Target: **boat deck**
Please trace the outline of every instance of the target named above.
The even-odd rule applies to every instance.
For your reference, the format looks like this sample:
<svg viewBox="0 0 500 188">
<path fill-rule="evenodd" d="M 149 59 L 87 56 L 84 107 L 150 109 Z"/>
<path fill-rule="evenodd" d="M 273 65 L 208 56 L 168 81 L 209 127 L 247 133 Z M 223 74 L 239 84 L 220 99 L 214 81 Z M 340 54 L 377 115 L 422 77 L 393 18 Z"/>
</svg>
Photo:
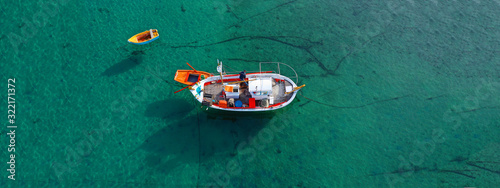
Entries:
<svg viewBox="0 0 500 188">
<path fill-rule="evenodd" d="M 221 100 L 225 100 L 227 101 L 230 99 L 223 95 L 223 91 L 224 85 L 221 83 L 212 83 L 208 85 L 205 85 L 204 89 L 204 93 L 203 100 L 209 102 L 207 101 L 217 102 Z M 274 98 L 274 103 L 269 105 L 271 105 L 288 101 L 291 97 L 291 95 L 286 95 L 285 92 L 286 87 L 292 87 L 291 83 L 287 81 L 282 81 L 278 82 L 273 78 L 272 85 L 272 94 L 269 96 Z M 243 103 L 244 107 L 249 105 L 249 100 L 252 96 L 246 87 L 244 83 L 240 83 L 239 95 L 239 99 L 234 99 L 235 101 L 239 100 Z M 261 100 L 255 100 L 256 108 L 260 108 Z"/>
</svg>

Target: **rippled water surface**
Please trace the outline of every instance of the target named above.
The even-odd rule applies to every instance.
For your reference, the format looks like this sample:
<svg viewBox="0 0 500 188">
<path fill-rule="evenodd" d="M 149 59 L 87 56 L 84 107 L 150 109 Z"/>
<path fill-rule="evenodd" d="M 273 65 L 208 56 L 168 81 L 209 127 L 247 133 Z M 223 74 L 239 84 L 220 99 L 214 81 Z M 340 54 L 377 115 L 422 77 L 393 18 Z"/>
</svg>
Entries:
<svg viewBox="0 0 500 188">
<path fill-rule="evenodd" d="M 10 129 L 5 115 L 0 159 L 4 169 L 9 169 L 10 154 L 15 154 L 15 180 L 8 179 L 10 172 L 2 169 L 0 187 L 372 187 L 500 187 L 500 58 L 500 1 L 368 1 L 244 0 L 186 1 L 77 1 L 73 0 L 35 1 L 16 1 L 3 1 L 0 22 L 1 78 L 5 85 L 9 78 L 15 78 L 15 103 L 16 107 L 15 152 L 8 151 Z M 189 69 L 186 61 L 198 70 L 216 72 L 217 59 L 223 60 L 227 72 L 259 70 L 259 62 L 283 62 L 294 68 L 299 75 L 299 84 L 306 84 L 292 104 L 285 109 L 263 114 L 229 114 L 203 109 L 187 91 L 173 93 L 181 88 L 173 80 L 176 69 Z M 151 28 L 159 29 L 160 39 L 142 47 L 127 43 L 128 37 Z M 7 87 L 2 104 L 7 113 Z M 282 67 L 283 75 L 293 72 Z M 276 68 L 267 64 L 263 69 L 270 70 Z"/>
</svg>

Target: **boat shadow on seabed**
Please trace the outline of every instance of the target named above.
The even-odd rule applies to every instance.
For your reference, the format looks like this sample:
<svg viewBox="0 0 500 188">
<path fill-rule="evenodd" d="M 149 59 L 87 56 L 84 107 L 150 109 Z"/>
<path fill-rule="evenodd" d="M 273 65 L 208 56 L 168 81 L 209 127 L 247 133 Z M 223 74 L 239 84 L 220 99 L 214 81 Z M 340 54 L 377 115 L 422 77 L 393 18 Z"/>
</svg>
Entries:
<svg viewBox="0 0 500 188">
<path fill-rule="evenodd" d="M 187 116 L 179 120 L 173 120 L 164 115 L 158 116 L 163 118 L 168 123 L 165 127 L 153 134 L 142 143 L 138 149 L 147 152 L 145 159 L 146 165 L 150 168 L 165 174 L 171 173 L 178 167 L 196 165 L 200 162 L 201 163 L 213 161 L 226 161 L 237 155 L 237 147 L 242 142 L 248 142 L 249 138 L 254 137 L 266 126 L 273 117 L 272 114 L 264 115 L 262 113 L 256 114 L 247 114 L 236 117 L 230 113 L 222 112 L 225 114 L 204 113 L 205 110 L 195 106 L 194 110 L 199 110 L 196 114 Z"/>
<path fill-rule="evenodd" d="M 113 65 L 104 71 L 101 75 L 110 77 L 113 76 L 126 72 L 134 68 L 143 62 L 144 57 L 143 56 L 145 53 L 142 51 L 134 51 L 128 57 Z"/>
</svg>

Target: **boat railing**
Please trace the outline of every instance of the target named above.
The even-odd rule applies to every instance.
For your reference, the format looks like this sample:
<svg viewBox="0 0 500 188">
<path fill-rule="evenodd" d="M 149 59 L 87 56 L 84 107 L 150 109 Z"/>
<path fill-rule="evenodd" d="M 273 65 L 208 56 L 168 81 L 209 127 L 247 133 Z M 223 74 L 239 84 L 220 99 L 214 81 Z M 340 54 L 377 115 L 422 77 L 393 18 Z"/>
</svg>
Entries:
<svg viewBox="0 0 500 188">
<path fill-rule="evenodd" d="M 227 72 L 229 71 L 225 71 L 224 70 L 223 75 L 229 75 L 238 74 L 241 73 L 237 71 Z M 263 71 L 247 71 L 247 74 L 252 73 L 260 73 Z M 263 72 L 272 73 L 278 73 L 275 71 L 265 71 Z M 212 73 L 211 74 L 215 75 L 218 73 Z"/>
<path fill-rule="evenodd" d="M 291 79 L 295 78 L 296 79 L 296 83 L 298 83 L 298 75 L 296 71 L 289 65 L 284 63 L 278 62 L 260 62 L 259 65 L 259 71 L 247 71 L 247 75 L 249 73 L 263 73 L 262 68 L 262 64 L 276 64 L 277 66 L 277 71 L 265 71 L 263 72 L 270 73 L 276 73 L 281 75 L 280 65 L 283 66 L 285 66 L 292 70 L 295 75 L 295 77 L 287 75 L 284 76 L 288 76 Z M 235 69 L 231 68 L 226 65 L 225 65 L 223 66 L 222 67 L 222 74 L 225 75 L 239 74 L 241 72 L 235 71 Z M 233 70 L 234 71 L 226 71 L 226 68 Z M 215 75 L 217 74 L 212 74 Z"/>
<path fill-rule="evenodd" d="M 291 69 L 295 74 L 295 77 L 288 77 L 290 78 L 294 78 L 296 79 L 296 83 L 298 83 L 298 75 L 294 69 L 290 66 L 287 64 L 279 62 L 261 62 L 259 64 L 259 72 L 262 72 L 262 65 L 263 63 L 266 64 L 275 64 L 273 63 L 277 64 L 278 71 L 278 75 L 279 74 L 281 75 L 280 65 L 284 65 Z"/>
</svg>

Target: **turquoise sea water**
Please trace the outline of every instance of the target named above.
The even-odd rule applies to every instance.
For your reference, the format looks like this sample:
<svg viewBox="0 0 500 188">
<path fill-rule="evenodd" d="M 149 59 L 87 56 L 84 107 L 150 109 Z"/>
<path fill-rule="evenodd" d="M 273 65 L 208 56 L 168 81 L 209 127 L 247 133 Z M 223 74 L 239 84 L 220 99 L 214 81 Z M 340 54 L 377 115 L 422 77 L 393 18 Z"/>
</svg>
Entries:
<svg viewBox="0 0 500 188">
<path fill-rule="evenodd" d="M 3 164 L 0 187 L 426 187 L 500 187 L 500 58 L 500 1 L 368 1 L 244 0 L 188 1 L 78 1 L 72 0 L 22 1 L 2 1 L 0 17 L 1 80 L 4 84 L 2 104 L 4 110 L 0 160 Z M 172 93 L 181 88 L 174 84 L 173 77 L 177 69 L 188 69 L 187 62 L 199 70 L 215 72 L 216 59 L 223 60 L 229 71 L 258 70 L 258 62 L 272 61 L 290 64 L 299 73 L 299 84 L 306 84 L 292 104 L 283 110 L 264 114 L 233 114 L 205 111 L 187 91 Z M 10 141 L 7 114 L 7 83 L 9 78 L 15 78 L 16 106 L 15 153 L 7 150 Z M 127 44 L 128 37 L 151 28 L 159 29 L 161 39 L 144 46 Z M 10 154 L 15 154 L 15 181 L 8 178 Z"/>
</svg>

